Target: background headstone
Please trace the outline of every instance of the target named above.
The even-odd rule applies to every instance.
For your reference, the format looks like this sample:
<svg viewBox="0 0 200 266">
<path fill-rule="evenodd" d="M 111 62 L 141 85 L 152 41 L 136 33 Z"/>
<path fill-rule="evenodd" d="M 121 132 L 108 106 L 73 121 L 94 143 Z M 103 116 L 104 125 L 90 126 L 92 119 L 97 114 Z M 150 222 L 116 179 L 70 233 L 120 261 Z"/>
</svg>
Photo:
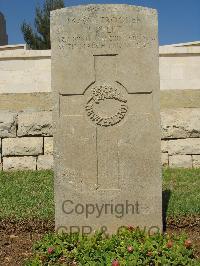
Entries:
<svg viewBox="0 0 200 266">
<path fill-rule="evenodd" d="M 8 37 L 6 31 L 6 21 L 3 14 L 0 12 L 0 46 L 3 45 L 7 45 L 8 43 Z"/>
<path fill-rule="evenodd" d="M 98 229 L 103 226 L 110 232 L 115 232 L 120 226 L 129 224 L 142 227 L 157 227 L 162 229 L 162 218 L 160 144 L 159 85 L 158 54 L 157 25 L 157 14 L 155 10 L 141 7 L 122 5 L 88 5 L 57 10 L 51 13 L 52 67 L 52 86 L 55 101 L 54 116 L 55 140 L 54 144 L 55 170 L 56 229 L 64 228 L 68 231 L 79 230 L 88 231 Z"/>
</svg>

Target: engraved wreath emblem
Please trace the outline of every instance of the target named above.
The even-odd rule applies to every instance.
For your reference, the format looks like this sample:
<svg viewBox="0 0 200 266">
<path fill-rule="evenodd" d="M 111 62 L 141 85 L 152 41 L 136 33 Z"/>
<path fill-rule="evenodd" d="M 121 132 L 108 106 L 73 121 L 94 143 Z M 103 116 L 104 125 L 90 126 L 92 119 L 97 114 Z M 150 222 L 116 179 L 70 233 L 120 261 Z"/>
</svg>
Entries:
<svg viewBox="0 0 200 266">
<path fill-rule="evenodd" d="M 89 98 L 85 107 L 88 117 L 97 125 L 105 127 L 112 126 L 119 123 L 125 116 L 128 110 L 128 106 L 126 105 L 127 101 L 117 88 L 113 88 L 112 86 L 108 85 L 101 85 L 97 86 L 91 90 L 91 97 Z M 109 100 L 114 100 L 120 103 L 117 112 L 112 115 L 102 115 L 97 113 L 96 108 L 97 106 L 102 104 L 104 101 L 108 101 Z M 109 105 L 110 109 L 112 110 L 112 105 Z"/>
</svg>

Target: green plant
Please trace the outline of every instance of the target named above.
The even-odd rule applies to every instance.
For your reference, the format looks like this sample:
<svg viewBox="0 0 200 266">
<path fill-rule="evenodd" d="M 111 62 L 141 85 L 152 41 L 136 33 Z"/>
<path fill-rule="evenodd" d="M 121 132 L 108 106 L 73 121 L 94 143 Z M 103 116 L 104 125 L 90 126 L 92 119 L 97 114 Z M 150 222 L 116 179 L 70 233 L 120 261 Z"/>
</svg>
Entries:
<svg viewBox="0 0 200 266">
<path fill-rule="evenodd" d="M 99 266 L 115 265 L 125 266 L 166 265 L 200 265 L 198 261 L 194 259 L 192 244 L 185 235 L 179 236 L 180 237 L 158 234 L 150 235 L 138 228 L 135 229 L 121 228 L 118 233 L 110 236 L 106 236 L 103 234 L 98 232 L 90 236 L 83 236 L 76 234 L 51 234 L 47 235 L 39 242 L 34 246 L 34 256 L 32 260 L 27 263 L 27 266 L 58 265 Z"/>
<path fill-rule="evenodd" d="M 63 8 L 64 6 L 64 1 L 62 0 L 45 0 L 43 7 L 44 8 L 40 8 L 38 5 L 35 10 L 35 26 L 34 28 L 29 24 L 25 22 L 21 25 L 21 29 L 24 36 L 24 39 L 31 49 L 49 49 L 51 48 L 50 39 L 50 11 L 57 9 Z"/>
</svg>

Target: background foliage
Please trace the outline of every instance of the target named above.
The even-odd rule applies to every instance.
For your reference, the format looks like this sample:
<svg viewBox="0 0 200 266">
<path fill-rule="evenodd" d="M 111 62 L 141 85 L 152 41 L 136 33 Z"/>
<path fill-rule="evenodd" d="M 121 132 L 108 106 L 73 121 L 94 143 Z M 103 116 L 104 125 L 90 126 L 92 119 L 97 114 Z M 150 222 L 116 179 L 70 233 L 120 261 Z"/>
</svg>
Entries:
<svg viewBox="0 0 200 266">
<path fill-rule="evenodd" d="M 64 0 L 45 0 L 45 1 L 42 8 L 39 6 L 36 7 L 35 12 L 35 20 L 34 27 L 33 27 L 28 23 L 24 21 L 22 25 L 21 24 L 21 28 L 24 38 L 25 41 L 31 49 L 40 50 L 50 49 L 51 48 L 50 37 L 50 12 L 57 9 L 64 8 Z"/>
</svg>

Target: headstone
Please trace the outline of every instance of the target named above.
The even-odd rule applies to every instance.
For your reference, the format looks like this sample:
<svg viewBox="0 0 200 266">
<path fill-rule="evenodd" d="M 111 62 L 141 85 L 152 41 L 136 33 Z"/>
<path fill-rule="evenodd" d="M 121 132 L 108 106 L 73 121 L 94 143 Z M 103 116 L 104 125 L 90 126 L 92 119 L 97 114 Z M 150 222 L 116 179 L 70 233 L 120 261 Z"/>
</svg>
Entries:
<svg viewBox="0 0 200 266">
<path fill-rule="evenodd" d="M 52 72 L 52 86 L 55 100 L 54 115 L 55 140 L 54 144 L 55 168 L 56 229 L 71 232 L 78 231 L 84 233 L 100 229 L 109 232 L 115 232 L 123 225 L 139 226 L 146 229 L 157 228 L 162 229 L 162 224 L 160 142 L 159 82 L 157 24 L 157 14 L 155 10 L 141 7 L 124 5 L 86 5 L 58 10 L 51 12 Z"/>
<path fill-rule="evenodd" d="M 0 12 L 0 46 L 5 45 L 9 44 L 8 43 L 8 37 L 6 31 L 6 21 L 3 14 Z"/>
</svg>

